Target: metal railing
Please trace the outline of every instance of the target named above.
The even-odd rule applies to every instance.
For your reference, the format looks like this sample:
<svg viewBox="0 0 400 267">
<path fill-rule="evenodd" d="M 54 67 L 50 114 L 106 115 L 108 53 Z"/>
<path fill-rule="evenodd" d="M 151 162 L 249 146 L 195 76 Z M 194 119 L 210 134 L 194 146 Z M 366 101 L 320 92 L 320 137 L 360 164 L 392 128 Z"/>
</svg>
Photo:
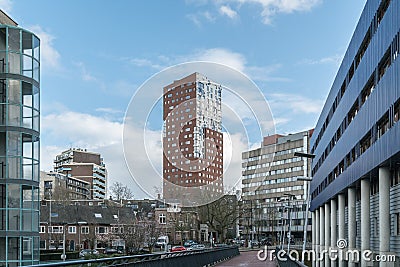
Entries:
<svg viewBox="0 0 400 267">
<path fill-rule="evenodd" d="M 224 261 L 240 254 L 237 246 L 232 246 L 220 248 L 208 249 L 200 251 L 189 251 L 169 253 L 149 254 L 130 256 L 125 256 L 109 258 L 104 258 L 85 260 L 77 260 L 53 263 L 48 263 L 36 265 L 30 265 L 33 267 L 49 267 L 72 266 L 80 267 L 87 266 L 95 267 L 106 266 L 130 266 L 151 267 L 188 266 L 195 267 L 212 266 L 220 262 Z"/>
</svg>

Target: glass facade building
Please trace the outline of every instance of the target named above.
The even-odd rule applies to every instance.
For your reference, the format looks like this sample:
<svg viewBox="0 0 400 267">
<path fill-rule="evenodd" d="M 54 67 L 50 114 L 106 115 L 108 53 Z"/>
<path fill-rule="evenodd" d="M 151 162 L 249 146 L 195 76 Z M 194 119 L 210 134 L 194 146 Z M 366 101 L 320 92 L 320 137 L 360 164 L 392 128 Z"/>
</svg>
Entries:
<svg viewBox="0 0 400 267">
<path fill-rule="evenodd" d="M 39 120 L 39 112 L 40 43 L 39 39 L 30 32 L 15 26 L 0 24 L 0 266 L 13 266 L 30 265 L 39 263 Z"/>
</svg>

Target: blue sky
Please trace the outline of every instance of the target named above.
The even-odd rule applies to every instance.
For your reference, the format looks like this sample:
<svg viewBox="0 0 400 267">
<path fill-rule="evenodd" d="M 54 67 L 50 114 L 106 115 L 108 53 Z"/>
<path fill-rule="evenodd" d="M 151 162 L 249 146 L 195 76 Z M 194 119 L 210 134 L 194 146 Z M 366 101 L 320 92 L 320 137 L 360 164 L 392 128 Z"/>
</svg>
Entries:
<svg viewBox="0 0 400 267">
<path fill-rule="evenodd" d="M 22 27 L 30 29 L 40 37 L 42 42 L 41 89 L 41 147 L 41 169 L 50 171 L 54 154 L 70 147 L 82 147 L 102 153 L 109 170 L 110 184 L 118 180 L 128 184 L 138 198 L 146 196 L 132 181 L 125 165 L 121 145 L 124 114 L 131 98 L 140 85 L 153 75 L 166 67 L 187 61 L 204 60 L 222 63 L 240 70 L 251 78 L 261 90 L 270 105 L 278 133 L 287 133 L 300 131 L 314 126 L 366 0 L 238 0 L 134 1 L 67 0 L 62 1 L 40 0 L 35 1 L 23 0 L 16 1 L 0 0 L 0 6 Z M 154 131 L 154 136 L 159 138 L 159 133 Z M 140 176 L 147 177 L 144 171 Z M 243 146 L 233 143 L 237 148 Z"/>
</svg>

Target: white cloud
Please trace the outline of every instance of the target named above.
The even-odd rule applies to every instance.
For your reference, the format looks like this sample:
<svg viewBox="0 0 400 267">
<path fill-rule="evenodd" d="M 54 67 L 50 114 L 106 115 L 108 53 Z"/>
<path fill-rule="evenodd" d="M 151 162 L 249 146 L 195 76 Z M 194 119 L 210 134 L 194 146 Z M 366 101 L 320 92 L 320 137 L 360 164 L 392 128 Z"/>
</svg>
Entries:
<svg viewBox="0 0 400 267">
<path fill-rule="evenodd" d="M 280 13 L 285 13 L 287 14 L 295 12 L 309 11 L 314 7 L 322 1 L 320 0 L 236 0 L 241 4 L 255 4 L 260 5 L 262 9 L 261 13 L 263 24 L 271 24 L 272 20 L 272 17 Z"/>
<path fill-rule="evenodd" d="M 0 9 L 9 14 L 11 12 L 12 8 L 12 1 L 10 0 L 0 0 Z"/>
<path fill-rule="evenodd" d="M 58 69 L 61 67 L 60 62 L 60 58 L 61 58 L 60 54 L 56 49 L 53 42 L 57 38 L 51 34 L 38 25 L 35 25 L 27 28 L 37 35 L 40 39 L 41 43 L 41 47 L 40 51 L 41 55 L 41 63 L 42 67 L 49 69 Z"/>
<path fill-rule="evenodd" d="M 220 14 L 224 15 L 230 18 L 231 19 L 232 19 L 236 18 L 238 14 L 237 13 L 237 12 L 227 5 L 223 5 L 221 6 L 220 6 L 219 10 Z"/>
<path fill-rule="evenodd" d="M 318 59 L 305 59 L 299 62 L 298 64 L 303 65 L 313 65 L 328 64 L 332 64 L 339 65 L 343 57 L 342 55 L 336 54 L 336 55 L 325 57 Z"/>
<path fill-rule="evenodd" d="M 320 99 L 311 99 L 300 95 L 290 94 L 279 93 L 275 93 L 267 96 L 267 98 L 273 110 L 284 110 L 287 112 L 299 113 L 312 114 L 319 114 L 324 104 L 324 100 Z"/>
<path fill-rule="evenodd" d="M 203 22 L 203 21 L 208 22 L 214 22 L 216 18 L 215 17 L 211 12 L 207 11 L 202 11 L 204 12 L 200 12 L 188 14 L 187 13 L 186 18 L 192 21 L 197 27 L 201 27 Z"/>
</svg>

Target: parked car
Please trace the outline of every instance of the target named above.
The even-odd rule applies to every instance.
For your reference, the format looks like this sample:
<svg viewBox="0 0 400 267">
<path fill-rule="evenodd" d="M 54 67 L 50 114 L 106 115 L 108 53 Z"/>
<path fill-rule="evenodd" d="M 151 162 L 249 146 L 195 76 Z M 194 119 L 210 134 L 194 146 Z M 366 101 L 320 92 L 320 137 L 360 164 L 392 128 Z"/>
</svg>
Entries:
<svg viewBox="0 0 400 267">
<path fill-rule="evenodd" d="M 122 254 L 122 251 L 121 250 L 117 250 L 116 248 L 107 247 L 109 248 L 105 248 L 104 253 L 107 254 L 115 254 L 119 253 L 117 254 Z"/>
<path fill-rule="evenodd" d="M 184 243 L 184 247 L 187 248 L 192 246 L 193 245 L 199 244 L 198 243 L 192 240 L 188 240 Z"/>
<path fill-rule="evenodd" d="M 177 252 L 186 251 L 186 248 L 183 246 L 176 246 L 172 247 L 170 251 L 173 252 Z"/>
<path fill-rule="evenodd" d="M 155 247 L 164 247 L 169 244 L 169 240 L 168 236 L 160 236 L 155 243 Z"/>
<path fill-rule="evenodd" d="M 194 244 L 190 247 L 192 251 L 193 250 L 203 250 L 205 249 L 205 245 L 201 244 Z"/>
<path fill-rule="evenodd" d="M 95 249 L 92 250 L 88 249 L 83 249 L 85 250 L 81 250 L 79 253 L 80 258 L 81 257 L 85 257 L 86 255 L 90 255 L 90 254 L 94 255 L 98 255 L 100 253 Z"/>
</svg>

